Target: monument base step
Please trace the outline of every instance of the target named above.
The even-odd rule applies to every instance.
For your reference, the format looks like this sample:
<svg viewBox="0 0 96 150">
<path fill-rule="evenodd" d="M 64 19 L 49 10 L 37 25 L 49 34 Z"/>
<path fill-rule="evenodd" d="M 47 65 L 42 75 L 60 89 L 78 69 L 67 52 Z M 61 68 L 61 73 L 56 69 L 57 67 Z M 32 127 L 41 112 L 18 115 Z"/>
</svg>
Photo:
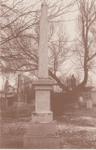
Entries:
<svg viewBox="0 0 96 150">
<path fill-rule="evenodd" d="M 38 112 L 33 112 L 32 115 L 32 122 L 35 123 L 48 123 L 53 121 L 53 114 L 50 110 L 50 112 L 45 112 L 41 113 L 41 112 L 36 113 Z"/>
<path fill-rule="evenodd" d="M 58 130 L 56 122 L 52 122 L 50 123 L 30 123 L 32 124 L 28 125 L 27 130 L 27 132 L 24 137 L 24 148 L 39 149 L 45 149 L 60 148 L 60 141 L 61 143 L 60 138 L 58 132 Z"/>
</svg>

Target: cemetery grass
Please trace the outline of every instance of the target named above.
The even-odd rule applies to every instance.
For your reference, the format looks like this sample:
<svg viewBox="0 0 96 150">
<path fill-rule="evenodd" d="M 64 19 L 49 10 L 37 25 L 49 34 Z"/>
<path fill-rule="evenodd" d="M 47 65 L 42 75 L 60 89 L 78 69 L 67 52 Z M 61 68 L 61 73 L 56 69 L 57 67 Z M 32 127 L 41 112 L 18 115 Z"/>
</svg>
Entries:
<svg viewBox="0 0 96 150">
<path fill-rule="evenodd" d="M 61 142 L 59 143 L 61 144 L 60 148 L 96 148 L 96 108 L 95 108 L 91 110 L 79 109 L 74 109 L 69 111 L 65 111 L 62 115 L 63 116 L 59 116 L 56 118 L 58 130 L 58 134 L 60 138 Z M 19 148 L 23 148 L 23 138 L 27 128 L 28 122 L 30 122 L 31 121 L 32 107 L 27 105 L 26 108 L 26 109 L 21 108 L 19 109 L 22 110 L 22 114 L 20 111 L 18 115 L 14 117 L 12 115 L 8 115 L 12 112 L 12 108 L 10 112 L 9 109 L 6 111 L 6 114 L 3 114 L 3 118 L 1 122 L 0 127 L 2 131 L 2 134 L 4 138 L 5 146 L 4 148 Z M 20 112 L 21 114 L 21 116 L 20 117 Z M 9 143 L 9 147 L 8 146 Z M 1 146 L 0 148 L 2 148 Z"/>
<path fill-rule="evenodd" d="M 69 148 L 67 149 L 76 148 L 78 149 L 79 148 L 85 149 L 90 148 L 96 148 L 96 108 L 91 109 L 93 110 L 80 109 L 82 110 L 79 109 L 67 112 L 64 113 L 66 114 L 61 116 L 63 117 L 58 117 L 58 123 L 60 135 L 62 138 L 62 148 Z"/>
</svg>

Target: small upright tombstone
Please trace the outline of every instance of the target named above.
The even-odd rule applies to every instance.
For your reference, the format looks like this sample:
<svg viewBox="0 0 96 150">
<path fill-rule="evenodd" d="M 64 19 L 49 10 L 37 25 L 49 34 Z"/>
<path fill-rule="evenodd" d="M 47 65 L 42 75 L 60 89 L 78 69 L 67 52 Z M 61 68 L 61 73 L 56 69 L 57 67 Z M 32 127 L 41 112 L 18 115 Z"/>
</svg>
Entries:
<svg viewBox="0 0 96 150">
<path fill-rule="evenodd" d="M 93 104 L 91 100 L 88 100 L 87 103 L 87 109 L 92 109 L 93 108 Z"/>
<path fill-rule="evenodd" d="M 20 72 L 18 75 L 18 82 L 17 95 L 17 108 L 23 106 L 24 102 L 24 100 L 22 94 L 22 74 Z"/>
<path fill-rule="evenodd" d="M 86 108 L 88 109 L 92 109 L 93 107 L 93 103 L 91 95 L 91 91 L 85 91 L 85 92 L 84 96 L 85 94 L 84 98 L 86 102 Z"/>
<path fill-rule="evenodd" d="M 76 88 L 76 79 L 74 75 L 74 73 L 71 77 L 71 87 L 72 89 Z"/>
<path fill-rule="evenodd" d="M 88 97 L 86 105 L 87 109 L 92 109 L 93 107 L 93 103 L 90 91 L 88 94 L 87 92 L 88 96 Z"/>
<path fill-rule="evenodd" d="M 0 105 L 0 122 L 2 119 L 2 110 Z"/>
</svg>

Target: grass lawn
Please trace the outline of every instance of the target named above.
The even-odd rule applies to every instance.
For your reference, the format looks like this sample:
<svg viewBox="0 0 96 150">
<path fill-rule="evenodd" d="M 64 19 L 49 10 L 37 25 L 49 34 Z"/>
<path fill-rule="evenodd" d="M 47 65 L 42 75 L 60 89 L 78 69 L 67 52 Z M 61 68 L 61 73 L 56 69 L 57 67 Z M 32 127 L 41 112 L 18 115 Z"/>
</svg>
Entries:
<svg viewBox="0 0 96 150">
<path fill-rule="evenodd" d="M 94 107 L 95 108 L 91 110 L 79 109 L 74 109 L 73 111 L 67 112 L 63 112 L 65 113 L 61 116 L 57 118 L 58 135 L 60 136 L 60 148 L 96 148 L 96 108 Z M 4 146 L 0 145 L 0 148 L 19 148 L 23 148 L 23 141 L 24 135 L 26 132 L 27 126 L 31 119 L 30 114 L 32 113 L 31 111 L 31 107 L 29 106 L 28 105 L 26 109 L 26 106 L 23 111 L 23 109 L 18 110 L 20 111 L 19 114 L 20 117 L 12 117 L 15 115 L 8 115 L 11 113 L 12 109 L 11 111 L 7 110 L 10 112 L 9 114 L 6 110 L 6 114 L 3 114 L 3 118 L 1 122 L 0 123 L 0 130 L 1 132 L 0 141 L 2 141 L 3 145 Z M 20 110 L 22 110 L 22 114 L 21 112 Z M 26 114 L 28 115 L 24 115 L 24 114 Z M 28 116 L 29 114 L 29 118 Z M 27 113 L 26 112 L 27 110 Z"/>
</svg>

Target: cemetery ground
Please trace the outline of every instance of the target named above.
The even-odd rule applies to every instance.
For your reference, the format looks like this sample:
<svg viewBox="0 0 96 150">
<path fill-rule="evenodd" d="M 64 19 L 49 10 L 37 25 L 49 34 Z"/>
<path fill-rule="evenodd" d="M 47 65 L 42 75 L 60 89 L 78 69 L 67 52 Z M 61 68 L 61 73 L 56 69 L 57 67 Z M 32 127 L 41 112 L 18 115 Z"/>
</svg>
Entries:
<svg viewBox="0 0 96 150">
<path fill-rule="evenodd" d="M 53 118 L 56 120 L 58 131 L 57 135 L 58 134 L 60 142 L 59 148 L 96 148 L 96 109 L 95 106 L 92 110 L 88 110 L 84 108 L 73 108 L 69 110 L 67 109 L 65 109 L 63 113 L 57 117 Z M 25 104 L 25 105 L 19 108 L 18 107 L 18 111 L 13 107 L 7 108 L 6 111 L 2 112 L 2 120 L 0 123 L 0 129 L 1 133 L 0 140 L 1 142 L 3 137 L 3 147 L 0 144 L 0 148 L 25 148 L 23 146 L 24 139 L 24 135 L 27 131 L 26 132 L 29 123 L 32 119 L 32 105 Z M 46 139 L 48 138 L 47 136 Z M 55 144 L 54 147 L 55 149 Z"/>
</svg>

